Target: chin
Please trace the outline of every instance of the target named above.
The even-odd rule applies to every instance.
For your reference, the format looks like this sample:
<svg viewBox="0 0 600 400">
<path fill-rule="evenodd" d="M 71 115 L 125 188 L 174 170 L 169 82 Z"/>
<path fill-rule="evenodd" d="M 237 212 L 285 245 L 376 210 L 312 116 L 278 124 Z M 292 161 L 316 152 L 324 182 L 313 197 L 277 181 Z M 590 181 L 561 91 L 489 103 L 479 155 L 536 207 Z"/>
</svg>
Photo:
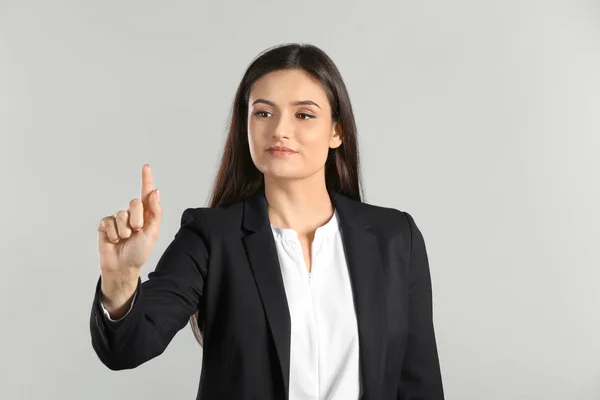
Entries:
<svg viewBox="0 0 600 400">
<path fill-rule="evenodd" d="M 266 168 L 261 169 L 266 179 L 285 180 L 295 180 L 304 178 L 307 174 L 297 170 L 297 168 L 291 168 L 291 166 L 286 166 L 281 165 L 277 166 L 269 166 Z"/>
</svg>

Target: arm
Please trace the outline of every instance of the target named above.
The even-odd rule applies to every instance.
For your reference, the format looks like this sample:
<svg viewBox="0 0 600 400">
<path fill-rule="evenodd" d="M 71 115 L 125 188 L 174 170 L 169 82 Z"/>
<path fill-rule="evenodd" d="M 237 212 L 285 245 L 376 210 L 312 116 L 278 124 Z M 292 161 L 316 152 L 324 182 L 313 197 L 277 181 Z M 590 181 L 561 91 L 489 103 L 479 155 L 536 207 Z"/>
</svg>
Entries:
<svg viewBox="0 0 600 400">
<path fill-rule="evenodd" d="M 404 211 L 409 224 L 411 240 L 410 249 L 410 266 L 408 334 L 407 346 L 402 369 L 398 396 L 398 400 L 443 400 L 444 397 L 432 315 L 432 289 L 428 259 L 424 239 L 412 216 Z"/>
<path fill-rule="evenodd" d="M 187 209 L 182 215 L 180 228 L 175 237 L 159 260 L 155 270 L 149 274 L 147 282 L 142 283 L 139 278 L 134 301 L 128 314 L 117 321 L 111 322 L 104 313 L 100 301 L 100 280 L 97 285 L 91 313 L 90 328 L 93 348 L 100 359 L 111 370 L 131 369 L 163 353 L 175 334 L 186 325 L 190 317 L 202 306 L 204 284 L 208 261 L 208 234 L 204 218 L 199 210 Z"/>
</svg>

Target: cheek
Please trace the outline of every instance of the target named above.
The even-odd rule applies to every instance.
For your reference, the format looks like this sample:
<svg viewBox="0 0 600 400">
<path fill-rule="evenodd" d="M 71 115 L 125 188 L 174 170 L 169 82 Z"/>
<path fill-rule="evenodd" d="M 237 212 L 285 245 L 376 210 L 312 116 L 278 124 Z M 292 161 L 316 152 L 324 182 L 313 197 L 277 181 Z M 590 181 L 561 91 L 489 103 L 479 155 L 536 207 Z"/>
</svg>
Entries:
<svg viewBox="0 0 600 400">
<path fill-rule="evenodd" d="M 265 142 L 264 133 L 264 129 L 262 130 L 257 126 L 250 123 L 248 125 L 248 132 L 247 136 L 250 150 L 253 156 L 260 149 L 264 147 Z"/>
<path fill-rule="evenodd" d="M 305 157 L 309 159 L 311 164 L 325 164 L 329 150 L 329 139 L 328 132 L 321 131 L 319 132 L 313 132 L 309 134 L 303 135 L 299 141 L 301 144 L 305 152 Z"/>
</svg>

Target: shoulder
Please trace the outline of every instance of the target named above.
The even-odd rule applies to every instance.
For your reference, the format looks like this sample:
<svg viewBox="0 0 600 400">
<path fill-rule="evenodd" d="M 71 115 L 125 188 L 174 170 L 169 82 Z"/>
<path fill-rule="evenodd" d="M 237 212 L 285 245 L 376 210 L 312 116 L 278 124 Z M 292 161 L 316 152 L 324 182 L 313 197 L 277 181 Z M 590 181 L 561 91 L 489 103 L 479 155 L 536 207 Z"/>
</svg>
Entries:
<svg viewBox="0 0 600 400">
<path fill-rule="evenodd" d="M 239 227 L 243 212 L 243 200 L 228 204 L 214 207 L 190 207 L 185 209 L 181 216 L 181 226 L 198 226 L 205 230 L 210 231 L 214 233 L 215 229 L 224 229 L 226 230 L 235 226 Z"/>
<path fill-rule="evenodd" d="M 354 218 L 361 221 L 366 226 L 373 230 L 391 234 L 398 233 L 410 233 L 415 227 L 415 222 L 410 213 L 400 208 L 378 205 L 363 201 L 356 201 L 343 196 L 343 207 L 347 214 L 354 214 Z"/>
<path fill-rule="evenodd" d="M 362 226 L 375 235 L 378 239 L 381 246 L 388 246 L 398 249 L 402 249 L 406 254 L 410 254 L 414 248 L 424 249 L 424 239 L 421 231 L 410 213 L 401 209 L 347 199 L 345 198 L 343 207 L 345 214 L 356 213 L 351 218 L 355 221 L 360 221 L 360 226 Z"/>
</svg>

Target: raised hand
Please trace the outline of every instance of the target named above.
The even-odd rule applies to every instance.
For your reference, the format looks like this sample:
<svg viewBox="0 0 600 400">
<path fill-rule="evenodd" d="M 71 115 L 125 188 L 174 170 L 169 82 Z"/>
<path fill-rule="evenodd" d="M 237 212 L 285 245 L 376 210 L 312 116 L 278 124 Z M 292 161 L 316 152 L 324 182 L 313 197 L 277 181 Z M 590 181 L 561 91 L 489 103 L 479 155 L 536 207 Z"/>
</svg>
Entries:
<svg viewBox="0 0 600 400">
<path fill-rule="evenodd" d="M 130 200 L 128 210 L 121 210 L 116 213 L 101 220 L 98 227 L 98 245 L 102 278 L 102 291 L 108 300 L 113 302 L 117 308 L 134 293 L 141 267 L 145 264 L 159 235 L 162 216 L 162 210 L 159 199 L 159 191 L 154 189 L 151 168 L 145 164 L 142 171 L 142 178 L 141 197 Z"/>
</svg>

